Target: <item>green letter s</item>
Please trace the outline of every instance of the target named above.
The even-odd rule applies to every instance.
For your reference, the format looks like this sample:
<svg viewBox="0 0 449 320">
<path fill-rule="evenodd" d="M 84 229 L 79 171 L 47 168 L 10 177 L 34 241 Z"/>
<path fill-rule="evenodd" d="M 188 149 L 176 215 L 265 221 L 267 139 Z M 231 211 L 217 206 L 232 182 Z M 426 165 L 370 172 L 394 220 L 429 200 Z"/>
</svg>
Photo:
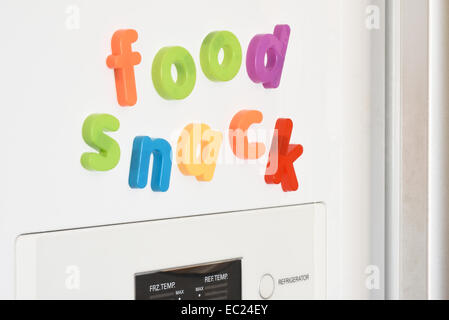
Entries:
<svg viewBox="0 0 449 320">
<path fill-rule="evenodd" d="M 84 153 L 81 157 L 81 164 L 85 169 L 95 171 L 109 171 L 116 167 L 120 159 L 120 146 L 116 141 L 104 133 L 104 131 L 109 132 L 114 132 L 118 130 L 120 126 L 119 120 L 113 116 L 108 114 L 93 114 L 86 118 L 83 125 L 82 133 L 84 141 L 91 147 L 97 150 L 100 153 Z"/>
</svg>

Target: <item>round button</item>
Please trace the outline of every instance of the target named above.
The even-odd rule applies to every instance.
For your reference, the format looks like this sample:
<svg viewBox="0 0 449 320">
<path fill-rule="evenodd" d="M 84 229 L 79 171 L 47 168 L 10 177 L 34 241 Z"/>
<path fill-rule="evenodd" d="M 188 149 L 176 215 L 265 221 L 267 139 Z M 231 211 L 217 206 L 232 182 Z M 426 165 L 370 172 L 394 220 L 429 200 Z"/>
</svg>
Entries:
<svg viewBox="0 0 449 320">
<path fill-rule="evenodd" d="M 260 295 L 262 299 L 269 299 L 273 296 L 275 287 L 275 281 L 272 275 L 270 274 L 267 274 L 263 275 L 260 282 L 259 291 Z"/>
</svg>

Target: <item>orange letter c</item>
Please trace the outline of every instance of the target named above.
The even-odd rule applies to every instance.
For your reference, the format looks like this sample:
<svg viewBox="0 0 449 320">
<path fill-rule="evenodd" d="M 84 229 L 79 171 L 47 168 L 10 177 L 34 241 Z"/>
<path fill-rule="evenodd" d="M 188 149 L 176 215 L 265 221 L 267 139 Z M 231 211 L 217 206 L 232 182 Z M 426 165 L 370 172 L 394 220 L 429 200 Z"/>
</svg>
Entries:
<svg viewBox="0 0 449 320">
<path fill-rule="evenodd" d="M 263 119 L 263 115 L 260 111 L 254 110 L 242 110 L 235 115 L 230 123 L 229 132 L 229 140 L 231 148 L 236 157 L 243 159 L 252 159 L 250 160 L 258 159 L 264 155 L 266 151 L 265 143 L 249 143 L 247 133 L 250 126 L 255 123 L 261 123 Z"/>
</svg>

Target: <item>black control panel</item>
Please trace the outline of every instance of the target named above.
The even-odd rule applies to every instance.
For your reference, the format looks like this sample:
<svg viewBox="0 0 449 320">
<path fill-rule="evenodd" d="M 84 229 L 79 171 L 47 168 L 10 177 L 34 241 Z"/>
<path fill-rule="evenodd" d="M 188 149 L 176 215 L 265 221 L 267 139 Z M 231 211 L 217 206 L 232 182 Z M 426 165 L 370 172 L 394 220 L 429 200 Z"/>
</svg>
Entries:
<svg viewBox="0 0 449 320">
<path fill-rule="evenodd" d="M 225 262 L 206 264 L 194 267 L 180 268 L 148 273 L 137 274 L 135 277 L 135 296 L 136 300 L 241 300 L 242 283 L 241 268 L 241 260 L 233 260 Z"/>
</svg>

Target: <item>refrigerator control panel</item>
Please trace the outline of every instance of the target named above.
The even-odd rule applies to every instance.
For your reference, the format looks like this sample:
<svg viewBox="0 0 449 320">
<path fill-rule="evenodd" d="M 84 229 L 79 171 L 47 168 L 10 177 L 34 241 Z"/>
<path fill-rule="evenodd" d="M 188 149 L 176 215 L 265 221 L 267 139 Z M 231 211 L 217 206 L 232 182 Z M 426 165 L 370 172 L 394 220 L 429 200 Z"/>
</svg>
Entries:
<svg viewBox="0 0 449 320">
<path fill-rule="evenodd" d="M 228 300 L 251 299 L 326 299 L 326 212 L 324 204 L 310 204 L 232 213 L 217 214 L 92 228 L 23 235 L 18 238 L 16 245 L 16 298 L 35 299 L 127 299 L 150 300 L 208 300 L 215 299 Z"/>
</svg>

